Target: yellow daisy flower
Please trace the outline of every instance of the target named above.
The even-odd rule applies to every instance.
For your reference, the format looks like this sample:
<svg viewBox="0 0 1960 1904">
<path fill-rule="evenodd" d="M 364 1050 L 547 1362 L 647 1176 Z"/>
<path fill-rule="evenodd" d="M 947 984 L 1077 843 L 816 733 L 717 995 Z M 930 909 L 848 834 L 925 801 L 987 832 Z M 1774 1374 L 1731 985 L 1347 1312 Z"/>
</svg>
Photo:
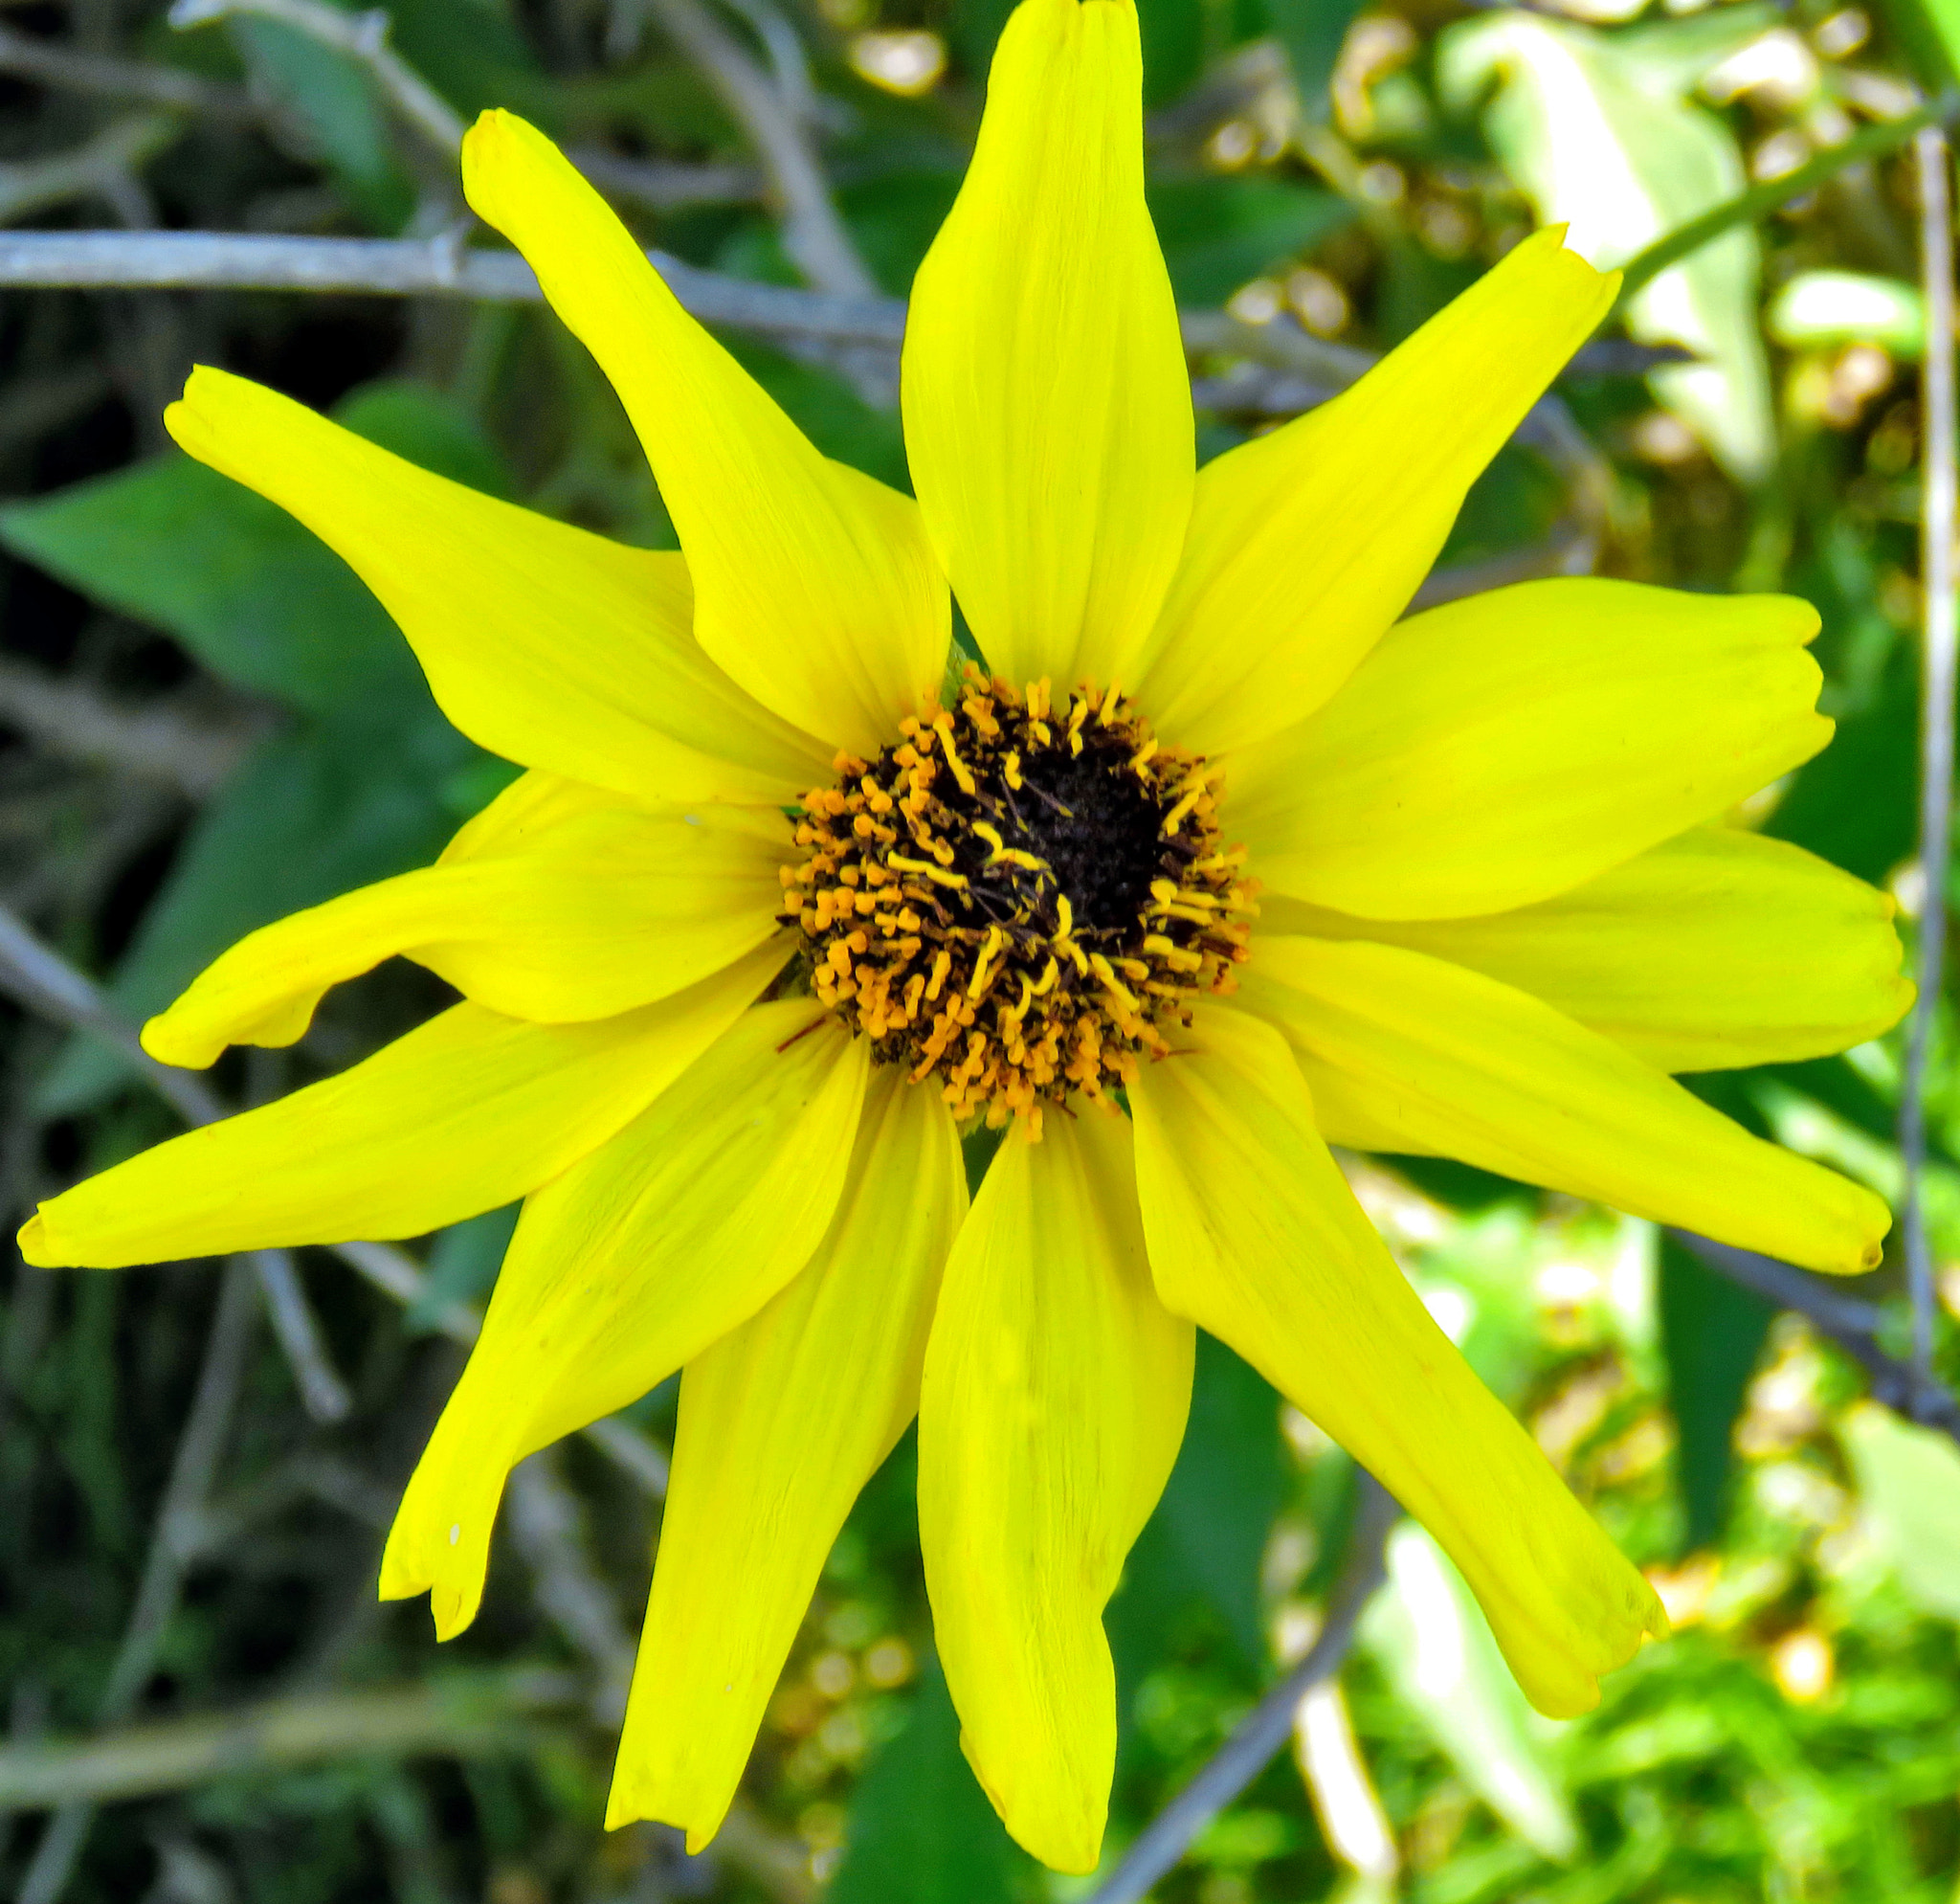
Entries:
<svg viewBox="0 0 1960 1904">
<path fill-rule="evenodd" d="M 46 1203 L 21 1233 L 30 1262 L 112 1266 L 267 1245 L 417 1235 L 522 1197 L 525 1205 L 475 1351 L 408 1490 L 384 1558 L 384 1595 L 429 1594 L 445 1637 L 476 1614 L 500 1492 L 514 1462 L 684 1369 L 669 1500 L 609 1817 L 676 1822 L 698 1848 L 718 1829 L 829 1548 L 858 1490 L 918 1413 L 921 1530 L 939 1647 L 971 1762 L 1014 1836 L 1063 1870 L 1097 1863 L 1116 1739 L 1103 1610 L 1185 1426 L 1195 1324 L 1228 1342 L 1376 1474 L 1456 1558 L 1532 1701 L 1572 1714 L 1663 1620 L 1656 1599 L 1437 1328 L 1354 1202 L 1327 1145 L 1443 1154 L 1834 1272 L 1875 1264 L 1888 1215 L 1867 1190 L 1743 1133 L 1665 1074 L 1816 1055 L 1889 1026 L 1909 1002 L 1884 898 L 1800 852 L 1713 822 L 1824 745 L 1809 606 L 1783 598 L 1707 599 L 1602 579 L 1531 582 L 1394 622 L 1436 556 L 1470 482 L 1612 302 L 1615 283 L 1540 233 L 1338 400 L 1195 471 L 1192 407 L 1170 289 L 1144 203 L 1138 27 L 1131 0 L 1025 0 L 1002 35 L 973 165 L 914 288 L 902 384 L 917 503 L 822 457 L 673 298 L 614 216 L 541 134 L 503 112 L 484 116 L 463 153 L 470 204 L 517 245 L 625 401 L 679 532 L 685 556 L 623 548 L 428 475 L 262 388 L 201 369 L 167 420 L 186 450 L 288 508 L 348 560 L 400 623 L 456 725 L 528 771 L 436 862 L 255 932 L 145 1029 L 159 1059 L 205 1066 L 230 1043 L 292 1043 L 327 988 L 399 953 L 438 972 L 463 1000 L 346 1073 L 147 1153 Z M 1009 1131 L 969 1212 L 958 1131 L 982 1117 Z M 989 662 L 948 681 L 949 584 Z"/>
</svg>

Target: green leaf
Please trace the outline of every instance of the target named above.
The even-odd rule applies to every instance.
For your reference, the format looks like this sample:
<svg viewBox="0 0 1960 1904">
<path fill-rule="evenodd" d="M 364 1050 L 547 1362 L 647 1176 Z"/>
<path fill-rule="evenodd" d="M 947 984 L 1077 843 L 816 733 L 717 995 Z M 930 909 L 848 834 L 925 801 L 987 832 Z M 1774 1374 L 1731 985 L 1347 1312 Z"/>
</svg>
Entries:
<svg viewBox="0 0 1960 1904">
<path fill-rule="evenodd" d="M 1353 207 L 1331 192 L 1281 178 L 1258 175 L 1230 175 L 1161 181 L 1148 187 L 1148 203 L 1179 302 L 1188 304 L 1216 304 L 1271 266 L 1301 254 L 1353 219 Z"/>
<path fill-rule="evenodd" d="M 175 453 L 77 485 L 44 500 L 0 509 L 0 542 L 91 598 L 167 631 L 214 673 L 234 684 L 317 714 L 359 706 L 410 722 L 435 718 L 420 671 L 389 616 L 342 560 L 278 506 L 187 457 Z M 415 385 L 390 383 L 365 387 L 340 406 L 339 419 L 397 454 L 491 493 L 509 494 L 509 476 L 480 435 L 448 400 Z"/>
<path fill-rule="evenodd" d="M 1895 356 L 1917 359 L 1924 351 L 1925 303 L 1918 287 L 1902 280 L 1847 271 L 1821 270 L 1798 273 L 1786 282 L 1771 302 L 1765 326 L 1773 340 L 1790 347 L 1829 347 L 1860 340 L 1880 344 Z"/>
<path fill-rule="evenodd" d="M 1855 1473 L 1867 1528 L 1909 1596 L 1927 1611 L 1960 1623 L 1960 1448 L 1943 1433 L 1905 1422 L 1876 1402 L 1854 1405 L 1838 1424 L 1841 1441 Z"/>
<path fill-rule="evenodd" d="M 1512 11 L 1481 15 L 1446 30 L 1437 44 L 1437 81 L 1444 101 L 1462 112 L 1484 101 L 1483 126 L 1493 150 L 1547 224 L 1568 223 L 1570 246 L 1603 269 L 1626 261 L 1660 236 L 1739 193 L 1748 182 L 1742 152 L 1726 122 L 1687 97 L 1703 75 L 1762 30 L 1770 17 L 1760 8 L 1736 6 L 1701 16 L 1611 34 Z M 1648 379 L 1657 399 L 1689 424 L 1734 477 L 1753 482 L 1768 473 L 1775 449 L 1774 414 L 1757 317 L 1760 245 L 1753 229 L 1739 225 L 1653 279 L 1625 306 L 1629 332 L 1641 342 L 1681 344 L 1702 361 L 1659 368 Z"/>
<path fill-rule="evenodd" d="M 369 74 L 357 62 L 280 20 L 240 15 L 227 22 L 263 90 L 306 127 L 324 161 L 372 227 L 390 234 L 399 230 L 413 209 L 413 188 L 395 158 L 385 112 Z"/>
<path fill-rule="evenodd" d="M 1268 9 L 1274 28 L 1286 51 L 1303 108 L 1309 119 L 1324 123 L 1331 113 L 1330 82 L 1344 40 L 1361 8 L 1361 0 L 1268 0 Z"/>
<path fill-rule="evenodd" d="M 1360 1634 L 1403 1702 L 1415 1713 L 1466 1783 L 1524 1839 L 1548 1859 L 1566 1860 L 1578 1848 L 1577 1820 L 1541 1743 L 1545 1729 L 1512 1678 L 1480 1607 L 1453 1566 L 1427 1532 L 1404 1519 L 1387 1542 L 1387 1586 L 1370 1604 Z"/>
<path fill-rule="evenodd" d="M 1142 46 L 1145 108 L 1149 109 L 1167 102 L 1186 90 L 1199 76 L 1206 61 L 1208 11 L 1205 0 L 1138 0 L 1138 20 Z"/>
<path fill-rule="evenodd" d="M 1200 1332 L 1190 1418 L 1183 1445 L 1164 1495 L 1128 1558 L 1122 1587 L 1109 1611 L 1109 1629 L 1123 1682 L 1136 1684 L 1186 1610 L 1201 1604 L 1226 1635 L 1241 1666 L 1256 1675 L 1267 1656 L 1260 1604 L 1261 1563 L 1273 1522 L 1285 1497 L 1286 1473 L 1276 1394 L 1260 1376 L 1225 1346 Z"/>
<path fill-rule="evenodd" d="M 167 631 L 219 678 L 312 712 L 422 690 L 412 658 L 384 612 L 337 556 L 274 504 L 200 464 L 174 453 L 116 474 L 77 484 L 46 500 L 0 509 L 0 542 L 91 598 Z"/>
<path fill-rule="evenodd" d="M 1005 1904 L 1013 1894 L 1016 1853 L 960 1750 L 958 1720 L 935 1661 L 923 1672 L 907 1721 L 873 1758 L 852 1797 L 845 1858 L 826 1894 L 828 1904 Z"/>
<path fill-rule="evenodd" d="M 1661 1239 L 1659 1293 L 1660 1333 L 1667 1366 L 1669 1402 L 1678 1432 L 1677 1479 L 1684 1517 L 1683 1552 L 1694 1552 L 1718 1540 L 1723 1531 L 1732 1460 L 1733 1431 L 1772 1318 L 1768 1304 L 1706 1267 L 1690 1251 L 1668 1237 Z"/>
<path fill-rule="evenodd" d="M 443 804 L 439 789 L 476 751 L 460 735 L 438 721 L 413 730 L 381 728 L 353 714 L 267 743 L 199 814 L 166 882 L 117 968 L 109 997 L 125 1016 L 139 1020 L 160 1010 L 226 947 L 271 920 L 431 861 L 462 817 Z M 77 1039 L 43 1082 L 36 1099 L 48 1115 L 66 1114 L 99 1101 L 126 1075 L 126 1062 L 92 1040 Z"/>
<path fill-rule="evenodd" d="M 513 1204 L 466 1220 L 439 1233 L 429 1254 L 425 1290 L 403 1314 L 404 1327 L 411 1333 L 427 1333 L 437 1329 L 442 1311 L 454 1303 L 472 1303 L 486 1298 L 495 1283 L 518 1219 L 520 1205 Z"/>
</svg>

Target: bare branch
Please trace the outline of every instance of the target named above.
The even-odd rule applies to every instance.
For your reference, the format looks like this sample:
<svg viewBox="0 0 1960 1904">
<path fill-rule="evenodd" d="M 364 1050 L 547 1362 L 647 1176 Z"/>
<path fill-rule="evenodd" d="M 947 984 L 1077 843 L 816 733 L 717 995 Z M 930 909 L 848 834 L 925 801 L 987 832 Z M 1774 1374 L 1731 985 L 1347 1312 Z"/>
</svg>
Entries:
<svg viewBox="0 0 1960 1904">
<path fill-rule="evenodd" d="M 587 1691 L 580 1678 L 565 1672 L 531 1670 L 500 1675 L 456 1675 L 428 1686 L 278 1699 L 227 1714 L 125 1728 L 90 1738 L 0 1748 L 0 1811 L 42 1808 L 73 1800 L 100 1803 L 181 1790 L 231 1773 L 262 1772 L 356 1755 L 442 1752 L 464 1757 L 522 1745 L 535 1718 L 577 1714 Z"/>
<path fill-rule="evenodd" d="M 1383 1578 L 1385 1541 L 1401 1511 L 1384 1490 L 1364 1472 L 1348 1554 L 1319 1636 L 1300 1663 L 1270 1690 L 1202 1769 L 1135 1840 L 1109 1876 L 1086 1897 L 1083 1904 L 1135 1904 L 1173 1869 L 1209 1822 L 1251 1783 L 1290 1738 L 1300 1701 L 1315 1687 L 1334 1677 L 1346 1657 L 1363 1610 Z"/>
<path fill-rule="evenodd" d="M 271 1247 L 247 1253 L 256 1276 L 273 1329 L 295 1377 L 305 1412 L 317 1422 L 329 1425 L 345 1418 L 352 1405 L 351 1397 L 329 1357 L 320 1327 L 308 1302 L 290 1250 Z"/>
<path fill-rule="evenodd" d="M 166 703 L 127 708 L 107 701 L 88 685 L 63 680 L 28 665 L 0 657 L 0 721 L 15 728 L 60 757 L 158 782 L 200 802 L 223 784 L 264 732 L 264 723 L 246 719 L 225 724 L 186 715 Z"/>
<path fill-rule="evenodd" d="M 878 288 L 838 216 L 806 130 L 779 91 L 729 31 L 698 0 L 647 0 L 653 17 L 700 70 L 751 141 L 768 177 L 782 218 L 784 248 L 793 262 L 817 290 L 858 299 L 874 299 Z"/>
<path fill-rule="evenodd" d="M 244 12 L 276 21 L 343 54 L 367 68 L 398 116 L 442 155 L 452 160 L 459 153 L 465 125 L 457 113 L 388 45 L 390 19 L 384 9 L 350 14 L 318 0 L 176 0 L 167 16 L 171 27 L 182 31 Z"/>
<path fill-rule="evenodd" d="M 0 27 L 0 70 L 47 87 L 104 97 L 129 100 L 235 122 L 252 122 L 262 116 L 257 105 L 242 88 L 210 80 L 171 67 L 121 61 L 80 53 Z"/>
<path fill-rule="evenodd" d="M 701 205 L 734 205 L 753 202 L 765 196 L 766 182 L 761 170 L 753 166 L 629 158 L 595 147 L 581 146 L 568 149 L 567 156 L 590 182 L 607 195 L 660 212 Z"/>
<path fill-rule="evenodd" d="M 141 114 L 119 122 L 77 148 L 36 159 L 0 163 L 0 223 L 11 223 L 75 199 L 95 196 L 114 201 L 119 190 L 141 166 L 182 135 L 184 121 L 165 114 Z"/>
<path fill-rule="evenodd" d="M 333 238 L 215 233 L 95 231 L 0 234 L 0 285 L 90 288 L 228 288 L 462 297 L 497 301 L 538 302 L 542 296 L 531 269 L 514 251 L 464 248 L 454 234 L 431 240 Z M 655 250 L 647 255 L 684 306 L 702 322 L 769 336 L 898 347 L 903 337 L 904 304 L 899 300 L 839 296 L 742 280 L 697 268 Z"/>
<path fill-rule="evenodd" d="M 1942 987 L 1946 931 L 1946 885 L 1950 845 L 1956 660 L 1956 446 L 1953 257 L 1948 144 L 1941 130 L 1931 125 L 1915 134 L 1927 342 L 1922 377 L 1922 574 L 1925 624 L 1921 690 L 1919 875 L 1920 907 L 1916 938 L 1918 997 L 1908 1034 L 1899 1125 L 1904 1177 L 1902 1203 L 1902 1229 L 1914 1318 L 1914 1363 L 1919 1376 L 1930 1378 L 1934 1305 L 1933 1271 L 1921 1192 L 1927 1144 L 1924 1100 L 1932 1034 Z"/>
<path fill-rule="evenodd" d="M 1840 1286 L 1790 1265 L 1686 1231 L 1671 1230 L 1667 1233 L 1711 1269 L 1774 1305 L 1799 1313 L 1820 1333 L 1850 1355 L 1867 1373 L 1872 1398 L 1912 1422 L 1938 1429 L 1960 1443 L 1960 1400 L 1929 1374 L 1883 1350 L 1879 1339 L 1884 1314 L 1875 1304 L 1840 1292 Z"/>
</svg>

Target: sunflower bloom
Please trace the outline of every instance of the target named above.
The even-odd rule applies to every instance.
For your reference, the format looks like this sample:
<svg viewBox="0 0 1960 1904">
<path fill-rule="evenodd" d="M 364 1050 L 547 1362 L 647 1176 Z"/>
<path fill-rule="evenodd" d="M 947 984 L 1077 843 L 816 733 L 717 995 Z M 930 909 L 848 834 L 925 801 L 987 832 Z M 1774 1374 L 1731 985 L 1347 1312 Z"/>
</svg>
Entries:
<svg viewBox="0 0 1960 1904">
<path fill-rule="evenodd" d="M 1144 203 L 1138 30 L 1131 0 L 1025 0 L 1001 37 L 973 166 L 914 288 L 902 387 L 916 502 L 822 456 L 674 299 L 612 214 L 540 133 L 489 113 L 463 153 L 470 204 L 516 244 L 625 401 L 680 535 L 682 554 L 625 549 L 428 475 L 260 387 L 200 369 L 167 420 L 188 452 L 283 505 L 340 552 L 394 615 L 456 725 L 527 771 L 435 863 L 275 924 L 233 948 L 144 1032 L 159 1059 L 205 1066 L 231 1043 L 292 1043 L 328 988 L 399 953 L 436 971 L 462 1001 L 346 1073 L 147 1153 L 46 1203 L 21 1233 L 30 1262 L 112 1266 L 278 1244 L 412 1236 L 524 1198 L 479 1340 L 408 1490 L 384 1557 L 385 1596 L 428 1595 L 444 1637 L 475 1617 L 504 1476 L 525 1455 L 683 1371 L 670 1495 L 609 1817 L 672 1821 L 699 1847 L 719 1828 L 831 1543 L 860 1487 L 918 1414 L 921 1529 L 938 1644 L 973 1767 L 1016 1839 L 1062 1870 L 1098 1861 L 1117 1730 L 1102 1611 L 1180 1445 L 1198 1326 L 1231 1345 L 1376 1474 L 1456 1558 L 1526 1693 L 1547 1714 L 1575 1714 L 1662 1620 L 1658 1602 L 1430 1318 L 1353 1200 L 1327 1145 L 1446 1154 L 1836 1273 L 1872 1266 L 1889 1219 L 1869 1192 L 1725 1122 L 1666 1074 L 1820 1055 L 1889 1026 L 1910 1001 L 1884 898 L 1798 851 L 1719 824 L 1723 812 L 1825 744 L 1809 606 L 1570 578 L 1516 586 L 1397 622 L 1478 473 L 1612 302 L 1615 284 L 1541 233 L 1336 401 L 1198 470 L 1172 295 Z M 982 1120 L 1007 1132 L 969 1210 L 959 1134 Z M 987 662 L 949 673 L 951 591 Z"/>
</svg>

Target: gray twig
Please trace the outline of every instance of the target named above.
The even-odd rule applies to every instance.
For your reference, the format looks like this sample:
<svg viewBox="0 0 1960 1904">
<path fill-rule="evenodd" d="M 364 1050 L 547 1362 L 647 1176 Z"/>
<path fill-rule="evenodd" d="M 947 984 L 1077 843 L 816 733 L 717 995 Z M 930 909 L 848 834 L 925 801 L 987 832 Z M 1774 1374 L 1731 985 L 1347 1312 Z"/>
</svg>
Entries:
<svg viewBox="0 0 1960 1904">
<path fill-rule="evenodd" d="M 118 209 L 131 176 L 145 163 L 182 134 L 183 121 L 170 115 L 145 113 L 120 121 L 76 148 L 35 159 L 0 163 L 0 223 L 11 223 L 61 204 L 89 196 L 102 198 Z"/>
<path fill-rule="evenodd" d="M 179 1441 L 127 1627 L 98 1706 L 98 1723 L 114 1724 L 129 1715 L 150 1676 L 167 1626 L 179 1603 L 185 1570 L 195 1550 L 195 1533 L 229 1430 L 247 1358 L 255 1301 L 253 1271 L 243 1260 L 234 1258 L 226 1269 L 189 1414 Z M 95 1810 L 89 1799 L 71 1797 L 60 1807 L 42 1837 L 17 1894 L 17 1904 L 55 1904 L 69 1881 Z"/>
<path fill-rule="evenodd" d="M 230 1773 L 272 1770 L 358 1755 L 442 1752 L 461 1756 L 504 1750 L 523 1742 L 536 1718 L 575 1714 L 587 1691 L 581 1679 L 569 1673 L 533 1669 L 503 1674 L 453 1675 L 425 1686 L 281 1698 L 224 1714 L 119 1728 L 86 1738 L 0 1747 L 0 1812 L 44 1808 L 66 1803 L 95 1804 L 185 1789 Z"/>
<path fill-rule="evenodd" d="M 1946 885 L 1950 837 L 1956 646 L 1955 552 L 1956 476 L 1953 253 L 1947 140 L 1937 126 L 1917 131 L 1913 143 L 1918 180 L 1927 341 L 1923 370 L 1922 551 L 1925 641 L 1922 661 L 1919 869 L 1921 885 L 1916 967 L 1918 997 L 1909 1030 L 1899 1123 L 1904 1175 L 1902 1225 L 1914 1326 L 1913 1360 L 1921 1377 L 1930 1371 L 1934 1305 L 1933 1273 L 1921 1191 L 1926 1153 L 1925 1091 L 1932 1034 L 1940 999 L 1946 931 Z"/>
<path fill-rule="evenodd" d="M 351 1396 L 331 1362 L 318 1322 L 308 1303 L 291 1252 L 280 1247 L 248 1252 L 278 1340 L 296 1379 L 303 1407 L 313 1421 L 328 1425 L 345 1419 L 351 1407 Z"/>
<path fill-rule="evenodd" d="M 251 122 L 262 117 L 258 106 L 242 88 L 210 80 L 175 68 L 118 60 L 81 53 L 0 27 L 0 70 L 50 88 L 135 101 L 234 122 Z"/>
<path fill-rule="evenodd" d="M 592 184 L 609 196 L 661 212 L 702 205 L 734 205 L 753 202 L 765 194 L 766 181 L 759 168 L 744 164 L 689 163 L 668 160 L 631 158 L 590 146 L 568 148 L 567 156 Z"/>
<path fill-rule="evenodd" d="M 1940 1430 L 1960 1443 L 1960 1399 L 1917 1364 L 1892 1355 L 1880 1345 L 1883 1312 L 1873 1303 L 1839 1292 L 1838 1287 L 1793 1266 L 1686 1231 L 1671 1230 L 1667 1233 L 1714 1271 L 1776 1306 L 1799 1313 L 1821 1334 L 1853 1357 L 1866 1371 L 1872 1398 L 1910 1422 Z"/>
<path fill-rule="evenodd" d="M 453 160 L 460 150 L 464 128 L 460 116 L 388 44 L 390 17 L 384 9 L 351 14 L 319 0 L 176 0 L 167 16 L 172 28 L 186 30 L 242 12 L 276 21 L 343 54 L 366 67 L 395 112 L 442 155 Z"/>
<path fill-rule="evenodd" d="M 202 801 L 226 781 L 265 729 L 265 722 L 248 717 L 223 723 L 182 713 L 166 702 L 142 707 L 117 706 L 84 683 L 64 680 L 24 663 L 0 657 L 0 721 L 16 728 L 59 756 L 165 784 L 193 801 Z M 98 377 L 90 387 L 103 388 Z"/>
<path fill-rule="evenodd" d="M 596 1716 L 615 1726 L 623 1716 L 635 1659 L 635 1640 L 625 1624 L 612 1593 L 591 1566 L 584 1548 L 579 1502 L 565 1482 L 557 1450 L 546 1448 L 529 1457 L 511 1471 L 507 1495 L 509 1523 L 514 1541 L 532 1571 L 538 1604 L 567 1637 L 598 1669 L 594 1696 Z"/>
<path fill-rule="evenodd" d="M 91 231 L 0 234 L 0 286 L 246 289 L 449 296 L 505 302 L 538 302 L 542 295 L 530 267 L 513 251 L 464 248 L 448 235 L 430 240 L 335 238 L 227 233 Z M 881 346 L 896 350 L 903 336 L 904 304 L 896 299 L 836 295 L 736 279 L 653 251 L 648 256 L 686 309 L 703 322 L 768 336 Z"/>
<path fill-rule="evenodd" d="M 649 10 L 661 28 L 701 72 L 749 138 L 767 175 L 782 219 L 784 251 L 813 285 L 822 291 L 860 299 L 876 298 L 877 284 L 857 251 L 835 209 L 813 146 L 791 104 L 734 36 L 699 0 L 649 0 Z"/>
<path fill-rule="evenodd" d="M 1348 1554 L 1329 1603 L 1325 1624 L 1306 1655 L 1269 1691 L 1201 1770 L 1136 1839 L 1106 1879 L 1084 1899 L 1082 1904 L 1134 1904 L 1177 1865 L 1185 1851 L 1211 1820 L 1244 1790 L 1288 1740 L 1300 1701 L 1312 1688 L 1336 1675 L 1347 1655 L 1361 1615 L 1383 1577 L 1385 1542 L 1401 1510 L 1379 1485 L 1364 1471 Z"/>
<path fill-rule="evenodd" d="M 90 979 L 39 941 L 11 910 L 0 906 L 0 992 L 55 1020 L 101 1039 L 128 1060 L 138 1076 L 191 1125 L 211 1125 L 234 1111 L 195 1074 L 162 1065 L 143 1051 L 137 1033 Z M 426 1290 L 427 1274 L 406 1252 L 382 1242 L 350 1242 L 323 1245 L 374 1286 L 407 1307 L 420 1302 Z M 655 1499 L 664 1495 L 668 1470 L 665 1453 L 632 1423 L 613 1418 L 591 1424 L 584 1433 Z M 476 1340 L 481 1316 L 467 1305 L 452 1301 L 435 1311 L 436 1331 L 466 1346 Z M 295 1375 L 304 1392 L 309 1374 L 296 1364 Z"/>
</svg>

